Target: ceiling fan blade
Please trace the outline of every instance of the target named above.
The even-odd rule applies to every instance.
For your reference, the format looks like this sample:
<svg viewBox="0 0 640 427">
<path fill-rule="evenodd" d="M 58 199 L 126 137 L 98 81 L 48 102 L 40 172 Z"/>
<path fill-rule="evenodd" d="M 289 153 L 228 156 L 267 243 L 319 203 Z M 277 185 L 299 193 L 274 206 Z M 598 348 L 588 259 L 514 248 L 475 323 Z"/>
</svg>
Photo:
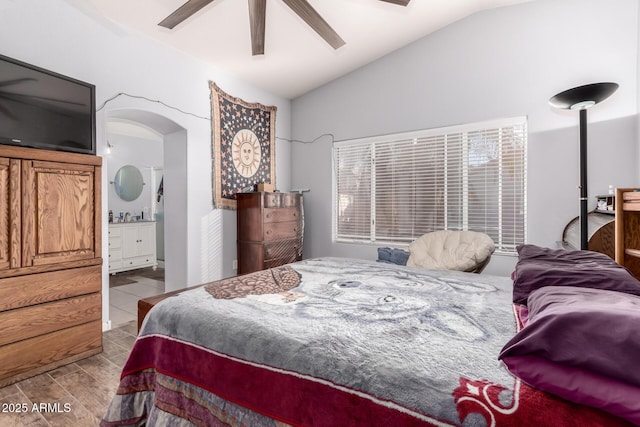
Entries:
<svg viewBox="0 0 640 427">
<path fill-rule="evenodd" d="M 260 55 L 264 54 L 265 36 L 266 0 L 249 0 L 249 12 L 251 36 L 252 55 Z"/>
<path fill-rule="evenodd" d="M 189 0 L 170 15 L 160 22 L 158 25 L 169 29 L 173 29 L 174 27 L 193 15 L 205 6 L 215 0 Z"/>
<path fill-rule="evenodd" d="M 411 0 L 380 0 L 386 2 L 395 4 L 403 6 L 407 6 L 410 1 Z"/>
<path fill-rule="evenodd" d="M 330 45 L 335 49 L 337 49 L 345 44 L 345 42 L 329 25 L 307 1 L 308 0 L 283 0 L 292 10 L 312 28 Z"/>
</svg>

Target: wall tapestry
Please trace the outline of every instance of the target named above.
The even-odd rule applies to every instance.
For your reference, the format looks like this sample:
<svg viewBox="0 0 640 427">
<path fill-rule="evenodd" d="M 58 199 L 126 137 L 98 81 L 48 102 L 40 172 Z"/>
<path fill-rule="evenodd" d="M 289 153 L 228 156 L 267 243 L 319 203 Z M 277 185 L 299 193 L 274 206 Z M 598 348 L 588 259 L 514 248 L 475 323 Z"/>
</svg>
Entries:
<svg viewBox="0 0 640 427">
<path fill-rule="evenodd" d="M 212 110 L 213 170 L 213 198 L 215 208 L 236 209 L 235 194 L 260 183 L 270 183 L 275 185 L 275 120 L 277 107 L 264 105 L 257 103 L 248 103 L 238 98 L 229 95 L 223 91 L 214 83 L 210 82 Z"/>
</svg>

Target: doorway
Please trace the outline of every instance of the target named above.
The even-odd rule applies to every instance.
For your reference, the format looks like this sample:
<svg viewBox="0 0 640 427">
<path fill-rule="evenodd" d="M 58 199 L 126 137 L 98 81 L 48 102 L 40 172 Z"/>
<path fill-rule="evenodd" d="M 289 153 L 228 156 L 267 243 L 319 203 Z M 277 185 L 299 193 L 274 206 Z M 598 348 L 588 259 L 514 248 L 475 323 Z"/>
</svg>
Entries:
<svg viewBox="0 0 640 427">
<path fill-rule="evenodd" d="M 186 131 L 167 117 L 141 110 L 116 110 L 107 114 L 105 121 L 107 151 L 102 164 L 107 176 L 106 207 L 115 223 L 109 223 L 109 228 L 147 226 L 147 232 L 151 222 L 155 223 L 154 234 L 156 242 L 154 259 L 158 266 L 130 269 L 121 268 L 115 275 L 109 273 L 109 318 L 112 328 L 137 318 L 137 303 L 139 299 L 163 293 L 167 290 L 166 284 L 171 282 L 184 283 L 186 275 L 186 233 L 181 229 L 186 223 L 186 203 L 181 200 L 186 194 Z M 115 175 L 123 166 L 132 166 L 140 172 L 144 184 L 140 195 L 132 201 L 124 200 L 116 194 Z M 167 208 L 165 200 L 173 195 L 178 202 Z M 173 218 L 178 226 L 168 230 L 166 223 Z M 121 217 L 136 221 L 131 224 L 119 224 Z M 108 246 L 110 254 L 105 256 L 105 261 L 111 255 L 112 247 Z M 108 231 L 103 237 L 109 237 Z M 171 160 L 164 162 L 168 156 Z"/>
</svg>

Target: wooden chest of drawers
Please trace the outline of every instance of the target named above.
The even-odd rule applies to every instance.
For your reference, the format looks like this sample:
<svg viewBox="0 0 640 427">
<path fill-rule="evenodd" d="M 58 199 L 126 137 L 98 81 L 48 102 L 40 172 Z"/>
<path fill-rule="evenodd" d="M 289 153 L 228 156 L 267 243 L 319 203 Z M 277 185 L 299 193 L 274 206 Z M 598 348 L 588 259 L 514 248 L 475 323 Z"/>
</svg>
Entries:
<svg viewBox="0 0 640 427">
<path fill-rule="evenodd" d="M 102 352 L 102 312 L 101 193 L 102 159 L 96 156 L 28 148 L 0 145 L 0 387 L 25 379 L 93 355 Z"/>
<path fill-rule="evenodd" d="M 237 193 L 237 220 L 238 274 L 243 274 L 274 267 L 300 260 L 302 256 L 303 221 L 302 196 L 297 193 L 280 193 L 257 192 L 253 193 Z"/>
</svg>

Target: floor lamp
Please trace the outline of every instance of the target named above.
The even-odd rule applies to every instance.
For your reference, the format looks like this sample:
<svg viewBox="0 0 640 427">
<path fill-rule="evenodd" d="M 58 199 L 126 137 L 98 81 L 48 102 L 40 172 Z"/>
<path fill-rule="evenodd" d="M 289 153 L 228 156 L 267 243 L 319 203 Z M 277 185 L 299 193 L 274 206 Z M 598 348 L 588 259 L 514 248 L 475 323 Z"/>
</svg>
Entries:
<svg viewBox="0 0 640 427">
<path fill-rule="evenodd" d="M 580 224 L 581 250 L 588 250 L 588 220 L 587 205 L 588 201 L 587 182 L 587 109 L 596 104 L 603 101 L 613 94 L 617 89 L 619 85 L 616 83 L 606 82 L 604 83 L 597 83 L 576 87 L 557 94 L 549 100 L 550 105 L 559 109 L 579 110 L 580 114 L 580 215 Z"/>
</svg>

